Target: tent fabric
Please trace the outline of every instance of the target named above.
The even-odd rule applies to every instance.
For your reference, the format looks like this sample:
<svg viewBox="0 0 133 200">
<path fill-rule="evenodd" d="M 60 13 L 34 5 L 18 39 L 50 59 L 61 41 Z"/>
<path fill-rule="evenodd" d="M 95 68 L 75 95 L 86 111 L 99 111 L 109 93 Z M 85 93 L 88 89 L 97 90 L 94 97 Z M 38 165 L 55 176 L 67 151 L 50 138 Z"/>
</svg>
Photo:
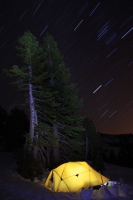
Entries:
<svg viewBox="0 0 133 200">
<path fill-rule="evenodd" d="M 65 163 L 56 168 L 52 170 L 51 171 L 45 183 L 45 187 L 55 192 L 80 192 L 82 188 L 88 189 L 88 188 L 106 183 L 109 179 L 102 175 L 96 171 L 85 162 L 67 162 L 69 163 Z"/>
</svg>

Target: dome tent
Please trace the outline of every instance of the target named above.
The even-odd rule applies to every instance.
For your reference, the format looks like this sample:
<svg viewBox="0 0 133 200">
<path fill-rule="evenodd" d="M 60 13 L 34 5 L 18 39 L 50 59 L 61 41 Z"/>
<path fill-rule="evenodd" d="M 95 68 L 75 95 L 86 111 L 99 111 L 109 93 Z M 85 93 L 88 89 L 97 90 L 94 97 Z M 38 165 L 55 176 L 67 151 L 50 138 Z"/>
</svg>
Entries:
<svg viewBox="0 0 133 200">
<path fill-rule="evenodd" d="M 55 192 L 80 192 L 82 188 L 88 189 L 88 188 L 106 183 L 109 179 L 102 175 L 96 171 L 85 162 L 67 162 L 69 163 L 65 163 L 56 168 L 52 170 L 51 171 L 45 183 L 45 187 Z"/>
</svg>

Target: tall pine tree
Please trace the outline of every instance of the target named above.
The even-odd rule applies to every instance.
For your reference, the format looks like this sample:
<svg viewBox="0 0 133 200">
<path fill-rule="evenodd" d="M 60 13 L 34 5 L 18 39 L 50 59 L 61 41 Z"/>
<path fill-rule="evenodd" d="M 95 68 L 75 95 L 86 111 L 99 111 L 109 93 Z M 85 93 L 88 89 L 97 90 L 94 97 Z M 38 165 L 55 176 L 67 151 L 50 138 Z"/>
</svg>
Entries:
<svg viewBox="0 0 133 200">
<path fill-rule="evenodd" d="M 25 65 L 22 67 L 21 68 L 16 65 L 13 66 L 9 71 L 5 70 L 8 75 L 16 77 L 16 79 L 15 83 L 20 91 L 28 93 L 28 97 L 30 106 L 30 128 L 29 133 L 31 141 L 33 141 L 34 135 L 34 127 L 37 122 L 37 117 L 34 105 L 33 92 L 33 87 L 32 82 L 33 76 L 32 67 L 32 63 L 34 60 L 34 56 L 37 51 L 38 47 L 38 42 L 37 42 L 35 37 L 28 31 L 29 32 L 25 32 L 23 36 L 18 40 L 19 45 L 20 46 L 16 47 L 19 52 L 19 56 L 22 58 L 23 62 Z"/>
<path fill-rule="evenodd" d="M 55 112 L 54 122 L 53 127 L 53 133 L 57 141 L 54 146 L 53 149 L 53 160 L 57 163 L 59 162 L 61 158 L 70 159 L 70 155 L 77 152 L 78 156 L 81 153 L 83 145 L 83 140 L 78 141 L 77 138 L 80 135 L 82 139 L 83 126 L 82 128 L 81 122 L 83 119 L 82 117 L 78 115 L 78 111 L 81 109 L 82 105 L 82 100 L 78 101 L 76 85 L 72 84 L 68 84 L 70 76 L 69 68 L 65 68 L 65 65 L 62 57 L 56 43 L 51 35 L 47 34 L 45 38 L 44 39 L 44 43 L 43 47 L 45 52 L 47 52 L 47 59 L 49 62 L 50 75 L 51 92 L 55 92 L 53 104 L 53 108 Z"/>
<path fill-rule="evenodd" d="M 17 48 L 20 53 L 20 55 L 23 60 L 24 66 L 21 68 L 15 65 L 12 69 L 6 72 L 11 76 L 15 76 L 16 80 L 15 84 L 17 84 L 19 89 L 23 92 L 28 95 L 29 106 L 30 116 L 30 137 L 31 141 L 35 140 L 35 156 L 39 152 L 42 156 L 46 156 L 48 165 L 50 165 L 51 155 L 52 155 L 54 162 L 59 163 L 62 159 L 67 160 L 77 158 L 74 156 L 78 154 L 77 159 L 81 159 L 80 155 L 82 151 L 84 143 L 83 142 L 82 134 L 84 130 L 81 124 L 83 118 L 77 114 L 82 106 L 82 101 L 78 101 L 76 85 L 72 84 L 69 85 L 68 83 L 70 76 L 69 70 L 65 68 L 65 65 L 62 57 L 59 51 L 56 43 L 51 35 L 47 35 L 44 39 L 44 44 L 40 47 L 35 37 L 28 31 L 19 39 L 19 45 Z"/>
<path fill-rule="evenodd" d="M 34 151 L 34 155 L 37 159 L 37 156 L 41 154 L 41 159 L 42 157 L 44 161 L 44 154 L 47 158 L 47 152 L 44 147 L 44 145 L 47 149 L 51 141 L 53 142 L 52 133 L 52 129 L 46 124 L 48 123 L 43 123 L 43 127 L 45 131 L 38 132 L 38 126 L 41 127 L 42 123 L 40 119 L 39 120 L 39 125 L 38 122 L 38 118 L 41 117 L 41 113 L 43 113 L 43 122 L 46 121 L 50 121 L 49 114 L 50 111 L 47 109 L 51 103 L 51 99 L 53 99 L 53 95 L 49 93 L 48 89 L 47 88 L 47 83 L 49 80 L 48 71 L 47 73 L 48 67 L 48 63 L 46 59 L 46 54 L 40 46 L 39 48 L 39 44 L 36 39 L 31 32 L 27 31 L 29 32 L 25 32 L 23 36 L 18 40 L 19 45 L 16 47 L 19 52 L 19 56 L 23 59 L 24 66 L 19 67 L 15 65 L 9 70 L 5 70 L 8 75 L 16 77 L 16 82 L 15 80 L 14 84 L 17 85 L 19 90 L 25 93 L 29 106 L 30 120 L 29 138 Z M 45 106 L 45 110 L 41 110 L 41 104 L 42 102 Z M 46 136 L 48 137 L 43 137 L 44 134 L 48 135 Z M 48 160 L 50 159 L 48 156 Z"/>
</svg>

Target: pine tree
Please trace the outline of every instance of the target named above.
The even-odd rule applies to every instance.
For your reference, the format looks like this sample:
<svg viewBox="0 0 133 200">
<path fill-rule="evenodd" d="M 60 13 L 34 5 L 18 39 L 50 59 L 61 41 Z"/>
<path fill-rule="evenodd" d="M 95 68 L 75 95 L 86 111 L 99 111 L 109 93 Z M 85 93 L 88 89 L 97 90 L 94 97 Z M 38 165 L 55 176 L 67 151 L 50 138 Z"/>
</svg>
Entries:
<svg viewBox="0 0 133 200">
<path fill-rule="evenodd" d="M 34 127 L 37 122 L 37 117 L 34 105 L 33 92 L 33 88 L 32 81 L 33 77 L 32 70 L 32 61 L 34 61 L 34 56 L 37 51 L 38 46 L 38 42 L 37 42 L 35 37 L 28 31 L 29 32 L 25 32 L 23 36 L 18 40 L 19 46 L 15 48 L 20 52 L 19 56 L 23 59 L 24 67 L 21 68 L 16 65 L 15 65 L 8 71 L 5 72 L 10 76 L 12 76 L 16 77 L 16 81 L 13 83 L 15 84 L 19 87 L 18 88 L 20 91 L 28 93 L 29 98 L 30 110 L 30 128 L 29 132 L 31 141 L 33 141 L 34 135 Z"/>
<path fill-rule="evenodd" d="M 22 58 L 24 65 L 23 67 L 19 67 L 15 65 L 9 70 L 4 70 L 9 76 L 13 76 L 17 79 L 16 80 L 13 84 L 17 85 L 19 90 L 25 93 L 26 98 L 27 96 L 29 106 L 30 118 L 30 128 L 29 132 L 30 146 L 33 146 L 34 154 L 35 157 L 37 157 L 37 153 L 41 154 L 41 158 L 42 157 L 44 161 L 44 155 L 47 156 L 47 152 L 45 150 L 43 146 L 47 147 L 51 141 L 50 140 L 53 140 L 51 132 L 52 132 L 51 128 L 47 124 L 43 124 L 43 127 L 45 131 L 41 132 L 42 133 L 38 132 L 38 127 L 42 125 L 40 119 L 39 118 L 40 124 L 38 124 L 38 117 L 40 117 L 40 113 L 44 113 L 42 114 L 45 115 L 45 110 L 46 110 L 46 114 L 48 111 L 47 106 L 50 105 L 50 99 L 53 99 L 52 94 L 49 94 L 49 89 L 47 90 L 48 75 L 47 71 L 49 66 L 48 66 L 46 58 L 45 60 L 46 54 L 40 46 L 39 48 L 39 44 L 36 39 L 31 32 L 27 31 L 29 32 L 25 32 L 23 36 L 18 41 L 19 45 L 20 46 L 16 47 L 19 52 L 19 56 Z M 46 133 L 49 134 L 49 142 L 45 137 L 42 136 Z M 42 102 L 46 109 L 41 111 L 41 104 Z M 49 121 L 50 119 L 48 117 L 49 113 L 45 117 L 45 121 Z"/>
<path fill-rule="evenodd" d="M 85 140 L 88 140 L 88 147 L 86 147 L 86 159 L 87 161 L 87 156 L 89 156 L 89 159 L 92 160 L 92 167 L 94 167 L 97 171 L 101 171 L 102 172 L 104 168 L 103 160 L 102 149 L 102 142 L 100 132 L 97 132 L 94 124 L 92 120 L 91 120 L 87 117 L 83 120 L 82 124 L 83 123 L 85 130 L 85 136 L 87 139 Z"/>
<path fill-rule="evenodd" d="M 51 35 L 47 34 L 44 40 L 44 45 L 40 48 L 42 48 L 41 57 L 39 56 L 34 63 L 35 65 L 39 66 L 39 74 L 43 74 L 44 68 L 47 73 L 44 77 L 39 77 L 37 84 L 38 84 L 38 91 L 34 93 L 40 101 L 36 102 L 37 110 L 39 113 L 39 126 L 37 127 L 40 134 L 40 140 L 46 148 L 47 160 L 49 166 L 50 162 L 51 153 L 52 153 L 54 162 L 59 163 L 60 161 L 60 157 L 68 160 L 72 154 L 72 152 L 79 154 L 82 152 L 83 142 L 82 133 L 84 129 L 83 128 L 80 122 L 84 119 L 76 114 L 81 109 L 82 105 L 82 100 L 80 101 L 77 100 L 77 92 L 76 85 L 72 84 L 68 86 L 69 77 L 70 79 L 70 74 L 69 69 L 66 69 L 63 59 L 59 51 L 56 43 Z M 76 140 L 79 136 L 80 140 Z"/>
<path fill-rule="evenodd" d="M 81 157 L 76 155 L 81 155 L 83 148 L 83 139 L 82 134 L 84 130 L 82 126 L 81 121 L 84 119 L 76 113 L 82 108 L 82 99 L 80 102 L 77 97 L 77 92 L 76 85 L 72 84 L 69 85 L 68 83 L 70 76 L 70 72 L 65 66 L 63 59 L 59 51 L 56 43 L 51 35 L 47 35 L 44 39 L 44 44 L 40 47 L 35 37 L 28 30 L 19 40 L 19 45 L 17 48 L 20 53 L 20 55 L 23 60 L 24 66 L 21 68 L 15 65 L 10 71 L 6 71 L 8 75 L 17 77 L 16 78 L 15 84 L 17 84 L 18 88 L 27 95 L 29 101 L 30 109 L 30 138 L 33 144 L 34 140 L 35 142 L 34 148 L 36 156 L 38 151 L 42 158 L 46 156 L 48 165 L 50 165 L 51 155 L 52 154 L 53 159 L 57 164 L 63 159 L 65 160 L 77 158 L 77 159 L 81 159 Z"/>
<path fill-rule="evenodd" d="M 69 85 L 68 83 L 70 76 L 70 74 L 69 69 L 65 68 L 65 65 L 62 57 L 56 43 L 51 35 L 47 34 L 47 35 L 44 39 L 44 51 L 47 52 L 47 60 L 49 61 L 50 69 L 50 76 L 51 92 L 55 92 L 53 104 L 53 108 L 55 112 L 54 122 L 53 127 L 53 131 L 54 135 L 57 140 L 53 148 L 53 158 L 56 163 L 60 162 L 60 157 L 67 159 L 71 157 L 67 155 L 71 155 L 73 151 L 78 153 L 77 154 L 81 153 L 81 150 L 83 146 L 83 140 L 81 141 L 77 141 L 76 139 L 83 131 L 84 130 L 80 122 L 84 119 L 80 116 L 78 116 L 77 112 L 81 109 L 82 105 L 82 100 L 78 101 L 77 96 L 77 92 L 76 85 L 72 84 Z"/>
</svg>

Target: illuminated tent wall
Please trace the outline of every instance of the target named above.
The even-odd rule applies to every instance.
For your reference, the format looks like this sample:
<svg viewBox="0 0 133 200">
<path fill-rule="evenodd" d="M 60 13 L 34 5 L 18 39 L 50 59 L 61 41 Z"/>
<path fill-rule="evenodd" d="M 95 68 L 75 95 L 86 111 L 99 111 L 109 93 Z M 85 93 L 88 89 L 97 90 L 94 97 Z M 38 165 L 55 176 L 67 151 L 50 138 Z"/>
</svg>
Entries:
<svg viewBox="0 0 133 200">
<path fill-rule="evenodd" d="M 96 171 L 85 162 L 67 162 L 69 163 L 65 163 L 56 168 L 52 170 L 51 171 L 45 183 L 45 187 L 55 192 L 80 192 L 82 188 L 88 189 L 88 188 L 106 183 L 109 179 L 104 176 L 103 176 Z"/>
</svg>

